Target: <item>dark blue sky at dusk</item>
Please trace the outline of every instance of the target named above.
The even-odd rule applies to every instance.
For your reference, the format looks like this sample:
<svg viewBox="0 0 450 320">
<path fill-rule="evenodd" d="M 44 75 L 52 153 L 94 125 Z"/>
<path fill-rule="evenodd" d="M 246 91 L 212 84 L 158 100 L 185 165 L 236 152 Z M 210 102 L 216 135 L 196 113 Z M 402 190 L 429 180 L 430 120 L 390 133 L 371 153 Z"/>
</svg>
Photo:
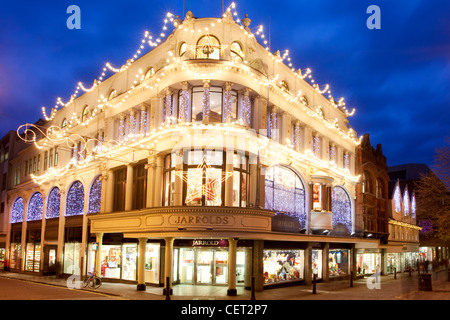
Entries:
<svg viewBox="0 0 450 320">
<path fill-rule="evenodd" d="M 289 49 L 294 68 L 311 68 L 313 77 L 321 85 L 329 84 L 336 100 L 343 96 L 349 109 L 356 108 L 356 114 L 348 119 L 359 136 L 369 132 L 372 146 L 381 143 L 389 165 L 408 163 L 425 163 L 432 166 L 434 149 L 445 144 L 445 137 L 450 135 L 450 1 L 389 0 L 383 1 L 374 0 L 254 1 L 235 1 L 241 19 L 247 12 L 254 28 L 263 23 L 267 35 L 269 16 L 271 23 L 271 51 Z M 134 54 L 145 31 L 159 34 L 166 12 L 183 16 L 183 1 L 83 1 L 9 1 L 2 4 L 0 12 L 0 137 L 26 122 L 34 123 L 42 116 L 41 107 L 45 106 L 49 111 L 58 97 L 67 102 L 80 80 L 88 88 L 100 74 L 106 61 L 119 68 Z M 222 0 L 186 0 L 185 11 L 191 10 L 196 17 L 220 17 L 222 13 Z M 67 7 L 74 4 L 81 8 L 81 30 L 70 30 L 66 27 Z M 381 30 L 370 30 L 366 27 L 367 9 L 371 5 L 378 5 L 381 10 Z M 224 1 L 226 9 L 232 1 Z"/>
</svg>

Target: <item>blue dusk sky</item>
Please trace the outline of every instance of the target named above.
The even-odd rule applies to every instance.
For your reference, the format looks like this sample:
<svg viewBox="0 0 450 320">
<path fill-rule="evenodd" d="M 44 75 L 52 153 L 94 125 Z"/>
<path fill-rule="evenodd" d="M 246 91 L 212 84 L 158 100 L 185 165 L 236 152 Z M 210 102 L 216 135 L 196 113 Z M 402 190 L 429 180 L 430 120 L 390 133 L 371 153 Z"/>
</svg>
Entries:
<svg viewBox="0 0 450 320">
<path fill-rule="evenodd" d="M 432 166 L 434 149 L 445 144 L 445 137 L 450 135 L 450 0 L 373 0 L 255 1 L 242 0 L 235 2 L 240 19 L 247 13 L 252 21 L 250 28 L 263 24 L 268 36 L 268 23 L 270 15 L 271 39 L 271 51 L 289 49 L 294 68 L 311 68 L 314 80 L 321 85 L 329 84 L 335 100 L 344 97 L 349 109 L 356 108 L 356 113 L 348 119 L 359 136 L 369 132 L 372 145 L 381 144 L 390 166 L 408 163 L 425 163 Z M 81 80 L 88 88 L 94 79 L 98 78 L 106 62 L 118 67 L 133 55 L 146 30 L 158 35 L 167 12 L 183 16 L 183 0 L 147 1 L 122 0 L 118 1 L 22 1 L 4 1 L 0 11 L 0 137 L 26 122 L 33 123 L 42 117 L 41 106 L 50 110 L 55 104 L 57 98 L 67 101 Z M 196 17 L 220 17 L 222 13 L 222 0 L 185 0 L 185 12 L 191 10 Z M 77 5 L 81 10 L 81 30 L 69 30 L 65 24 L 70 15 L 66 11 L 69 5 Z M 381 29 L 370 29 L 365 25 L 370 15 L 366 12 L 369 5 L 377 5 L 381 11 Z M 224 1 L 225 9 L 232 1 Z"/>
</svg>

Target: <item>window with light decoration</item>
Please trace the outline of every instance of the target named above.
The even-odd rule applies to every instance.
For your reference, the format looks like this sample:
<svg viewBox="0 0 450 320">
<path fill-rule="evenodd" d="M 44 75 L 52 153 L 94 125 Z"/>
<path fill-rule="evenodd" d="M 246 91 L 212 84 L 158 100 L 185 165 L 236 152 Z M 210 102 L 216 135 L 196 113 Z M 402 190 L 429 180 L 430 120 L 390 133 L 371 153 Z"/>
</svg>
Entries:
<svg viewBox="0 0 450 320">
<path fill-rule="evenodd" d="M 179 52 L 179 56 L 182 57 L 184 56 L 187 50 L 187 45 L 184 41 L 180 46 Z"/>
<path fill-rule="evenodd" d="M 413 193 L 411 197 L 411 208 L 412 218 L 416 219 L 416 209 L 417 211 L 416 202 L 416 198 L 414 192 Z"/>
<path fill-rule="evenodd" d="M 235 41 L 231 44 L 230 49 L 230 53 L 231 57 L 240 59 L 242 62 L 244 55 L 242 48 L 242 47 L 239 42 Z"/>
<path fill-rule="evenodd" d="M 394 200 L 394 208 L 396 212 L 401 212 L 401 208 L 402 204 L 401 197 L 400 189 L 398 185 L 399 184 L 397 184 L 394 191 L 393 202 Z"/>
<path fill-rule="evenodd" d="M 41 194 L 42 193 L 36 192 L 31 197 L 29 201 L 27 213 L 27 221 L 30 221 L 41 220 L 43 215 L 43 200 Z"/>
<path fill-rule="evenodd" d="M 302 228 L 304 228 L 306 224 L 305 201 L 305 191 L 304 186 L 300 178 L 292 169 L 281 166 L 274 166 L 265 170 L 265 209 L 275 211 L 289 215 L 298 219 Z"/>
<path fill-rule="evenodd" d="M 341 187 L 337 186 L 332 189 L 332 195 L 331 193 L 332 199 L 331 203 L 332 209 L 332 222 L 333 228 L 338 225 L 343 225 L 347 230 L 350 234 L 352 231 L 352 214 L 351 201 L 349 196 L 347 192 Z"/>
<path fill-rule="evenodd" d="M 84 122 L 88 119 L 89 115 L 89 107 L 87 106 L 85 106 L 83 110 L 82 115 L 81 122 Z"/>
<path fill-rule="evenodd" d="M 11 223 L 16 223 L 21 222 L 23 221 L 24 205 L 23 199 L 22 197 L 18 197 L 14 202 L 12 207 L 11 214 Z"/>
<path fill-rule="evenodd" d="M 58 218 L 60 215 L 60 203 L 61 197 L 60 193 L 59 188 L 55 187 L 53 187 L 49 193 L 47 201 L 46 218 Z"/>
<path fill-rule="evenodd" d="M 222 122 L 222 113 L 223 91 L 222 87 L 212 86 L 208 89 L 209 91 L 209 122 Z M 204 87 L 192 87 L 192 110 L 191 112 L 193 121 L 202 121 L 204 117 L 203 113 L 204 107 Z M 237 101 L 237 99 L 234 100 Z"/>
<path fill-rule="evenodd" d="M 84 189 L 83 184 L 79 181 L 75 181 L 71 186 L 67 194 L 66 205 L 66 211 L 65 216 L 69 216 L 82 215 L 84 212 Z"/>
<path fill-rule="evenodd" d="M 102 183 L 100 177 L 102 176 L 97 176 L 91 186 L 89 194 L 89 198 L 88 213 L 96 213 L 100 212 L 101 200 Z"/>
<path fill-rule="evenodd" d="M 224 185 L 226 180 L 232 177 L 233 181 L 233 185 L 232 206 L 243 207 L 247 207 L 248 187 L 248 157 L 235 153 L 233 157 L 233 172 L 226 173 L 226 153 L 221 151 L 205 150 L 185 150 L 182 156 L 178 156 L 176 153 L 166 156 L 164 164 L 164 196 L 163 203 L 166 207 L 174 205 L 175 180 L 177 175 L 183 182 L 183 205 L 196 206 L 219 206 L 224 205 L 225 190 Z"/>
<path fill-rule="evenodd" d="M 212 35 L 208 34 L 207 34 L 203 36 L 197 41 L 196 50 L 196 59 L 220 59 L 221 49 L 221 47 L 220 42 L 218 38 Z"/>
<path fill-rule="evenodd" d="M 407 216 L 408 216 L 410 212 L 409 204 L 409 196 L 407 188 L 405 188 L 404 193 L 403 199 L 404 209 L 404 215 Z"/>
</svg>

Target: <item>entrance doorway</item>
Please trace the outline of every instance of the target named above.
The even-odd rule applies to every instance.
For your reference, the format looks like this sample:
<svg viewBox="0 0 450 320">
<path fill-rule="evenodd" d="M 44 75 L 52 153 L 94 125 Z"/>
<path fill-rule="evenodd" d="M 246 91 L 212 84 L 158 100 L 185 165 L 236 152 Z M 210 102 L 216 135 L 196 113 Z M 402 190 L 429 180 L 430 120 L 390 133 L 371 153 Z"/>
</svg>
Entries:
<svg viewBox="0 0 450 320">
<path fill-rule="evenodd" d="M 179 284 L 208 285 L 226 285 L 228 282 L 228 249 L 214 248 L 176 248 L 174 251 L 175 257 L 174 261 L 178 262 L 178 265 L 175 265 L 173 269 L 175 273 L 174 278 L 179 280 Z M 244 255 L 244 251 L 237 251 L 238 256 Z M 243 273 L 244 270 L 238 270 Z M 238 269 L 243 269 L 243 265 L 242 267 Z"/>
</svg>

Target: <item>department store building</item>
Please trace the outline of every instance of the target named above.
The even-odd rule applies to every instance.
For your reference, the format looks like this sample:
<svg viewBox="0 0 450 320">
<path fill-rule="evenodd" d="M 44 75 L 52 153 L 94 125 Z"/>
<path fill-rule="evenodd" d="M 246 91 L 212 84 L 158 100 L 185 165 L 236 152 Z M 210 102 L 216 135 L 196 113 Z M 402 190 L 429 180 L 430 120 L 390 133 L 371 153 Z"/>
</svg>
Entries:
<svg viewBox="0 0 450 320">
<path fill-rule="evenodd" d="M 168 276 L 171 284 L 210 285 L 226 285 L 231 296 L 239 285 L 249 288 L 254 276 L 256 290 L 291 282 L 310 283 L 313 273 L 323 280 L 347 278 L 355 269 L 357 249 L 378 248 L 379 240 L 364 237 L 362 218 L 355 210 L 355 188 L 361 177 L 355 173 L 355 150 L 361 142 L 347 120 L 351 113 L 319 86 L 307 81 L 309 71 L 291 69 L 279 51 L 272 53 L 259 43 L 251 29 L 248 16 L 238 24 L 228 10 L 222 18 L 195 18 L 189 11 L 183 21 L 170 17 L 175 30 L 150 51 L 136 59 L 131 59 L 109 77 L 101 77 L 81 95 L 72 97 L 64 107 L 51 112 L 45 126 L 28 125 L 19 129 L 20 136 L 31 144 L 12 159 L 14 187 L 8 194 L 7 206 L 11 216 L 5 252 L 10 270 L 43 274 L 57 270 L 65 275 L 78 274 L 82 276 L 95 269 L 105 280 L 135 283 L 139 291 L 150 285 L 163 286 Z"/>
</svg>

